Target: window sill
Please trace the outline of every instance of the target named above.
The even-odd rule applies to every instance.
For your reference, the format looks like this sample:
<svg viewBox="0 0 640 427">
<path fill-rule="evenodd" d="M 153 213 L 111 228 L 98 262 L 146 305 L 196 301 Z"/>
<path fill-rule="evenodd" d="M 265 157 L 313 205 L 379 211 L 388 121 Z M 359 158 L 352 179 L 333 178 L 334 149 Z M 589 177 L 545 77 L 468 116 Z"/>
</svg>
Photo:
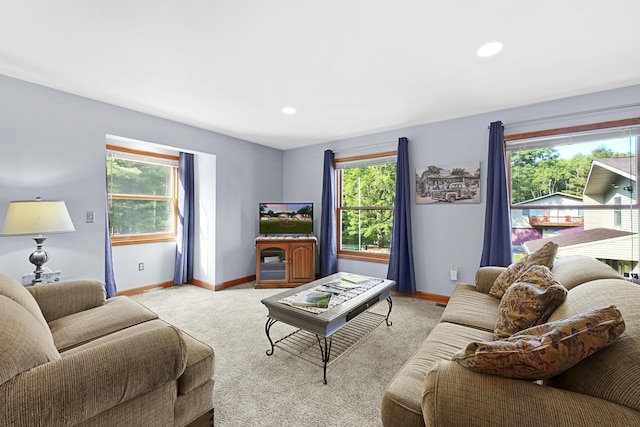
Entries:
<svg viewBox="0 0 640 427">
<path fill-rule="evenodd" d="M 158 243 L 169 242 L 176 242 L 176 236 L 152 237 L 154 238 L 137 236 L 117 237 L 111 236 L 111 245 L 116 246 L 138 244 Z"/>
<path fill-rule="evenodd" d="M 338 259 L 346 259 L 351 260 L 371 262 L 385 264 L 389 264 L 389 255 L 385 254 L 367 254 L 359 252 L 354 252 L 342 251 L 337 254 Z"/>
</svg>

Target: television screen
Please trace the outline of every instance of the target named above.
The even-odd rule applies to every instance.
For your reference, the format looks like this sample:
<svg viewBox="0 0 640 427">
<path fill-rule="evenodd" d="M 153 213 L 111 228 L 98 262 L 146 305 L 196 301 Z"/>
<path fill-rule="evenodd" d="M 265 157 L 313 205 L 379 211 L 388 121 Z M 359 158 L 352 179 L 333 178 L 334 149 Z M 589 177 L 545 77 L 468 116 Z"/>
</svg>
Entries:
<svg viewBox="0 0 640 427">
<path fill-rule="evenodd" d="M 259 234 L 308 234 L 313 232 L 313 203 L 259 203 Z"/>
</svg>

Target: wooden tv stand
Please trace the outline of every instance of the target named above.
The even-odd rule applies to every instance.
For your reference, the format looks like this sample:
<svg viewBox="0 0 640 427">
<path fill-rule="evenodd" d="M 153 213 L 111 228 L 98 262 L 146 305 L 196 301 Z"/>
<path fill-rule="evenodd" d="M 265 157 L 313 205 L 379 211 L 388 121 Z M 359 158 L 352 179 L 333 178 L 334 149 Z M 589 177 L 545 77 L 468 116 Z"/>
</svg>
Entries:
<svg viewBox="0 0 640 427">
<path fill-rule="evenodd" d="M 315 263 L 317 239 L 313 235 L 293 236 L 260 236 L 255 239 L 256 253 L 256 288 L 292 288 L 315 280 Z"/>
</svg>

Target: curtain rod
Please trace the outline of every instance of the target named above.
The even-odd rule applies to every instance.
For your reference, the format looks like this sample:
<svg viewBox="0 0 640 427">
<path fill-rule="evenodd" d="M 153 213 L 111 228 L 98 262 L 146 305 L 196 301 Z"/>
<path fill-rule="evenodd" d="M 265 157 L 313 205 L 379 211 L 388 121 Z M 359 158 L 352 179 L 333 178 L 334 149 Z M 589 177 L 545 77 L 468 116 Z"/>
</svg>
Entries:
<svg viewBox="0 0 640 427">
<path fill-rule="evenodd" d="M 395 140 L 390 142 L 386 142 L 360 146 L 355 147 L 351 147 L 338 150 L 332 150 L 334 154 L 339 153 L 357 150 L 369 148 L 372 148 L 386 145 L 395 144 Z"/>
<path fill-rule="evenodd" d="M 595 109 L 576 112 L 543 117 L 532 119 L 524 120 L 506 124 L 503 124 L 504 128 L 517 126 L 550 120 L 562 118 L 572 117 L 602 112 L 611 111 L 629 108 L 640 107 L 640 102 L 636 103 L 614 106 L 606 107 Z"/>
</svg>

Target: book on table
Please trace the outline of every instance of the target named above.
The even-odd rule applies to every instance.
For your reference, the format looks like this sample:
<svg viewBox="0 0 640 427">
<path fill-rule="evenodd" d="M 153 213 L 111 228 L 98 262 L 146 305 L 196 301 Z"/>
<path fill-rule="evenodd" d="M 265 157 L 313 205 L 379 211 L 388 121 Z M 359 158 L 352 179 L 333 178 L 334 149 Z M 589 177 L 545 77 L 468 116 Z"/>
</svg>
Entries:
<svg viewBox="0 0 640 427">
<path fill-rule="evenodd" d="M 341 276 L 341 280 L 354 285 L 358 285 L 369 281 L 372 279 L 370 277 L 362 276 L 354 274 L 348 274 Z"/>
</svg>

